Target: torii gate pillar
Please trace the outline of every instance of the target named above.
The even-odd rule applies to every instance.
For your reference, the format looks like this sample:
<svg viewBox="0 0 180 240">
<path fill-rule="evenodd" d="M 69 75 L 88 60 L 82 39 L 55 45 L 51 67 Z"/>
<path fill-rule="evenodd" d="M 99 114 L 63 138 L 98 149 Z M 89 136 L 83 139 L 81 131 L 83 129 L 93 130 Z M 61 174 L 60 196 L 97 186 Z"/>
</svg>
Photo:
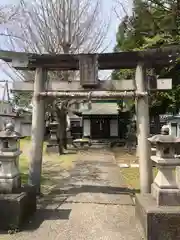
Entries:
<svg viewBox="0 0 180 240">
<path fill-rule="evenodd" d="M 144 96 L 140 98 L 137 98 L 136 103 L 137 126 L 138 150 L 139 161 L 140 181 L 140 187 L 141 193 L 150 193 L 151 191 L 152 175 L 152 162 L 150 159 L 150 146 L 148 141 L 149 133 L 149 111 L 148 96 Z M 144 65 L 140 62 L 137 66 L 136 71 L 135 82 L 137 91 L 142 92 L 143 92 L 147 91 L 146 76 L 146 71 Z"/>
<path fill-rule="evenodd" d="M 36 70 L 34 84 L 33 106 L 32 121 L 32 125 L 31 142 L 32 146 L 31 147 L 31 151 L 29 169 L 29 183 L 36 186 L 37 188 L 37 194 L 40 193 L 40 185 L 41 177 L 42 161 L 43 147 L 44 133 L 44 129 L 45 123 L 44 125 L 45 117 L 45 99 L 43 98 L 37 97 L 37 93 L 44 91 L 45 91 L 45 84 L 47 77 L 47 70 L 41 68 L 37 68 Z"/>
</svg>

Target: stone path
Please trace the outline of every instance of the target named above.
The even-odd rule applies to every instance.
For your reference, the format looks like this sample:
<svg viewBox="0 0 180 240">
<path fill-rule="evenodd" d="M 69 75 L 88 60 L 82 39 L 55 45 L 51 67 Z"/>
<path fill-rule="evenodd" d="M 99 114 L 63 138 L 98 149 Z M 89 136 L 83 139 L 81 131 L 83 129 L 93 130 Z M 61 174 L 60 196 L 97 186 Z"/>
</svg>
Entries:
<svg viewBox="0 0 180 240">
<path fill-rule="evenodd" d="M 75 240 L 138 240 L 143 239 L 140 226 L 135 217 L 134 208 L 134 203 L 132 199 L 132 193 L 126 187 L 120 174 L 119 168 L 116 164 L 113 155 L 106 150 L 90 151 L 84 153 L 80 153 L 77 161 L 75 167 L 62 177 L 56 172 L 58 178 L 59 176 L 59 185 L 54 186 L 46 197 L 42 199 L 39 204 L 39 209 L 35 215 L 27 225 L 24 231 L 10 236 L 4 235 L 0 235 L 0 239 L 17 240 Z M 54 170 L 53 174 L 55 174 L 56 168 Z"/>
</svg>

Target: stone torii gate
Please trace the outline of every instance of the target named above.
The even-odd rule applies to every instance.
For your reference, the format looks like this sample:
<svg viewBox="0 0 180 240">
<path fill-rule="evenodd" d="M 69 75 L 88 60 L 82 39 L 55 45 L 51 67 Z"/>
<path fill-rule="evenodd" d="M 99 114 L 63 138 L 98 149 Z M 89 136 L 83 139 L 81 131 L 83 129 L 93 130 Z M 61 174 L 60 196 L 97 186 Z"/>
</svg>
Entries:
<svg viewBox="0 0 180 240">
<path fill-rule="evenodd" d="M 44 132 L 45 106 L 45 98 L 76 99 L 113 99 L 117 100 L 120 98 L 136 97 L 136 103 L 137 124 L 139 155 L 140 171 L 140 188 L 142 193 L 146 193 L 150 192 L 152 180 L 152 168 L 150 158 L 150 150 L 147 138 L 149 137 L 149 120 L 148 91 L 146 73 L 146 68 L 160 68 L 166 66 L 176 61 L 178 47 L 169 47 L 161 49 L 152 49 L 147 51 L 133 52 L 106 53 L 100 54 L 59 54 L 55 55 L 43 54 L 42 55 L 20 52 L 0 51 L 0 58 L 6 62 L 11 63 L 14 68 L 18 70 L 30 70 L 35 71 L 35 76 L 33 88 L 34 92 L 33 97 L 34 104 L 32 118 L 32 149 L 30 163 L 29 177 L 30 183 L 37 186 L 37 192 L 40 192 L 40 183 L 42 163 L 42 155 Z M 124 69 L 136 69 L 135 79 L 131 83 L 131 87 L 123 89 L 117 84 L 113 84 L 113 81 L 107 84 L 103 83 L 98 80 L 98 70 L 113 69 Z M 80 82 L 65 83 L 59 82 L 60 89 L 56 91 L 48 86 L 47 79 L 47 71 L 67 71 L 69 70 L 80 70 Z M 22 86 L 27 83 L 21 82 Z"/>
</svg>

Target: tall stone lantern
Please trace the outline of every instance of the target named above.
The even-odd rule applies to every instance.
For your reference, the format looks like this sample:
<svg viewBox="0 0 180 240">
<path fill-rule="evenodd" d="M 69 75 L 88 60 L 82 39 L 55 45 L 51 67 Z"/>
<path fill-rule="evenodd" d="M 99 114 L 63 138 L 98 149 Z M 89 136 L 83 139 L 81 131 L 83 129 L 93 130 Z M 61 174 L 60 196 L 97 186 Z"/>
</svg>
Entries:
<svg viewBox="0 0 180 240">
<path fill-rule="evenodd" d="M 155 164 L 157 168 L 158 172 L 151 186 L 151 193 L 136 194 L 136 215 L 139 219 L 144 230 L 145 236 L 147 240 L 156 240 L 154 239 L 163 240 L 167 239 L 170 240 L 180 239 L 180 190 L 178 187 L 176 180 L 176 166 L 180 166 L 180 158 L 176 157 L 176 149 L 180 147 L 180 139 L 176 137 L 170 136 L 167 128 L 163 128 L 161 134 L 153 136 L 148 139 L 156 148 L 156 152 L 155 155 L 152 155 L 150 161 L 152 160 Z"/>
<path fill-rule="evenodd" d="M 175 152 L 177 147 L 180 147 L 180 140 L 179 138 L 168 135 L 160 134 L 162 135 L 155 135 L 148 139 L 153 145 L 156 145 L 156 154 L 155 156 L 151 156 L 151 160 L 156 163 L 158 170 L 157 176 L 156 176 L 152 185 L 151 190 L 152 195 L 156 200 L 157 204 L 163 206 L 163 205 L 172 206 L 180 205 L 180 191 L 177 184 L 176 179 L 175 170 L 176 172 L 176 166 L 180 166 L 180 158 L 176 158 L 175 156 Z"/>
<path fill-rule="evenodd" d="M 21 153 L 20 149 L 19 148 L 19 140 L 22 136 L 20 134 L 14 131 L 14 126 L 12 123 L 8 123 L 3 131 L 0 132 L 0 192 L 3 193 L 11 193 L 15 191 L 19 188 L 21 187 L 21 181 L 19 169 L 19 157 Z"/>
<path fill-rule="evenodd" d="M 36 210 L 36 187 L 32 185 L 22 185 L 21 180 L 19 168 L 19 157 L 21 153 L 20 148 L 20 141 L 21 135 L 14 131 L 14 126 L 12 123 L 8 123 L 3 131 L 0 132 L 0 230 L 16 230 L 21 228 L 21 227 L 29 218 Z"/>
</svg>

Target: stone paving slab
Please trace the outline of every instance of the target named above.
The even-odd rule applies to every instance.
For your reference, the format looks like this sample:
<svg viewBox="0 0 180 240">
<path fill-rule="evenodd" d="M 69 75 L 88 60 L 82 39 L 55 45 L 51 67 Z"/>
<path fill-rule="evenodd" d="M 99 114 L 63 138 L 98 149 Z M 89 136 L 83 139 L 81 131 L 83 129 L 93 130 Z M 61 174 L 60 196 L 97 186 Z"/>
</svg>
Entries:
<svg viewBox="0 0 180 240">
<path fill-rule="evenodd" d="M 91 240 L 137 240 L 143 239 L 140 233 L 139 225 L 138 225 L 134 216 L 134 207 L 121 205 L 122 206 L 114 206 L 94 204 L 64 204 L 59 208 L 51 212 L 47 212 L 44 216 L 44 221 L 42 222 L 43 219 L 38 218 L 36 219 L 37 229 L 30 228 L 26 233 L 19 233 L 15 235 L 12 235 L 10 239 L 15 240 L 28 240 L 32 239 L 37 240 Z"/>
<path fill-rule="evenodd" d="M 134 205 L 134 204 L 133 200 L 128 196 L 130 195 L 122 194 L 114 194 L 96 193 L 81 193 L 74 196 L 71 196 L 66 199 L 65 202 L 84 203 L 104 204 L 119 205 Z"/>
<path fill-rule="evenodd" d="M 126 187 L 124 183 L 118 166 L 115 162 L 113 156 L 110 152 L 102 150 L 104 151 L 87 152 L 80 155 L 75 168 L 71 170 L 66 178 L 60 180 L 60 185 L 55 187 L 40 203 L 40 208 L 32 219 L 30 223 L 26 226 L 24 231 L 10 236 L 0 234 L 0 239 L 7 240 L 29 240 L 33 239 L 44 240 L 121 240 L 138 240 L 143 239 L 142 231 L 139 223 L 135 217 L 135 207 L 134 209 L 131 193 Z"/>
</svg>

